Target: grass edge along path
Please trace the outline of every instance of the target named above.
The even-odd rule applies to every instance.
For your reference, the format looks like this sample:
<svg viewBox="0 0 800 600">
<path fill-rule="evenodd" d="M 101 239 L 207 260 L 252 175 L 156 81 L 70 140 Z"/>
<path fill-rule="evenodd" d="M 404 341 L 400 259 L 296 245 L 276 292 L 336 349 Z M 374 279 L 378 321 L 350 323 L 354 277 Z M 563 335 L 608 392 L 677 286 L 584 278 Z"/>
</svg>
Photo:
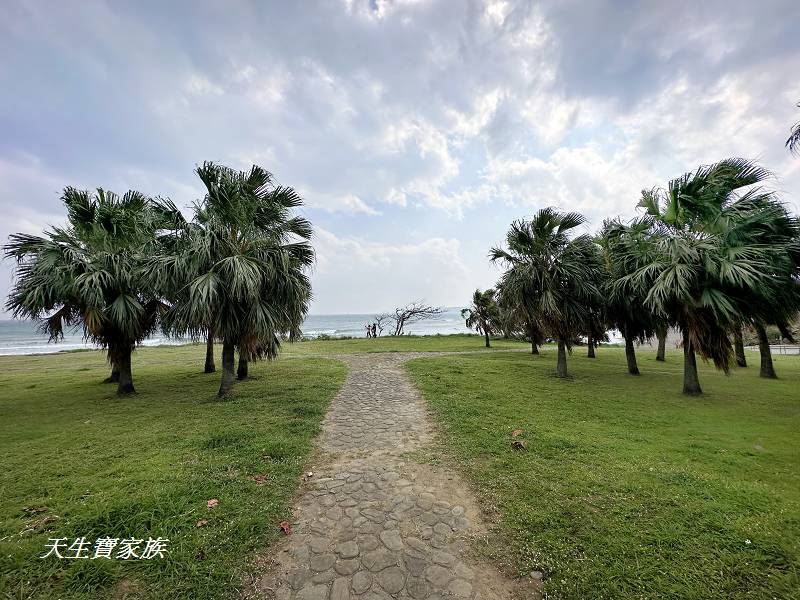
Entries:
<svg viewBox="0 0 800 600">
<path fill-rule="evenodd" d="M 521 353 L 497 353 L 490 356 L 465 355 L 415 359 L 406 366 L 440 424 L 440 443 L 464 471 L 484 505 L 499 514 L 497 553 L 523 577 L 533 570 L 544 572 L 544 591 L 547 598 L 797 598 L 800 580 L 800 361 L 797 357 L 775 357 L 779 381 L 759 379 L 757 365 L 726 376 L 702 364 L 700 375 L 706 395 L 693 399 L 680 394 L 682 362 L 678 352 L 669 352 L 666 363 L 656 363 L 652 352 L 639 352 L 640 377 L 626 376 L 623 350 L 604 347 L 593 361 L 577 350 L 570 359 L 571 381 L 554 378 L 555 356 L 548 352 L 537 358 Z M 511 450 L 512 438 L 526 441 L 527 451 Z"/>
<path fill-rule="evenodd" d="M 344 363 L 322 358 L 299 358 L 251 365 L 252 380 L 237 383 L 234 399 L 220 403 L 215 397 L 219 374 L 203 375 L 203 346 L 143 348 L 134 353 L 135 396 L 119 400 L 114 394 L 114 386 L 100 383 L 109 370 L 100 352 L 61 353 L 56 355 L 0 357 L 0 577 L 0 597 L 29 598 L 165 597 L 218 598 L 232 596 L 255 551 L 264 548 L 279 535 L 278 523 L 290 516 L 291 504 L 304 465 L 331 399 L 347 375 Z M 39 559 L 48 537 L 82 537 L 93 541 L 99 538 L 169 538 L 165 558 L 148 560 Z M 213 509 L 206 504 L 209 499 L 219 500 Z"/>
</svg>

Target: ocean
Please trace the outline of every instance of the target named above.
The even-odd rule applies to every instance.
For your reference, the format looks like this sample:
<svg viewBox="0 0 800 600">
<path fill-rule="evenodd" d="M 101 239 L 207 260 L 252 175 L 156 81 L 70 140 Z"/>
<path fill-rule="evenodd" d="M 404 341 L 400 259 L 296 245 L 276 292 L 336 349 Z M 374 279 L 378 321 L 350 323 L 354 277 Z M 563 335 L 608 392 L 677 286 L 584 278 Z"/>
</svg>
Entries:
<svg viewBox="0 0 800 600">
<path fill-rule="evenodd" d="M 48 342 L 48 336 L 39 332 L 34 324 L 28 321 L 12 320 L 0 320 L 0 355 L 17 355 L 51 353 L 68 350 L 96 348 L 92 344 L 85 342 L 81 328 L 66 332 L 63 339 L 56 343 Z M 309 315 L 302 325 L 303 336 L 315 338 L 321 335 L 336 337 L 366 337 L 365 324 L 374 322 L 374 314 L 338 314 L 334 315 Z M 458 308 L 447 308 L 444 313 L 434 318 L 406 325 L 405 334 L 428 335 L 462 333 L 468 333 Z M 148 346 L 185 344 L 191 340 L 170 337 L 160 334 L 147 339 L 143 345 Z M 384 331 L 384 335 L 389 334 L 388 325 Z"/>
</svg>

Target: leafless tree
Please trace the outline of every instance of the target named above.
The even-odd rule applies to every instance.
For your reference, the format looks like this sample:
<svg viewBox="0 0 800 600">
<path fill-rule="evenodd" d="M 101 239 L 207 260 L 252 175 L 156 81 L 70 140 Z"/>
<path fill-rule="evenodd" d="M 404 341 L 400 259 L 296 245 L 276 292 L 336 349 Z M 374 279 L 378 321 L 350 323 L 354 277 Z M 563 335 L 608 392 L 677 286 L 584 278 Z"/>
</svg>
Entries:
<svg viewBox="0 0 800 600">
<path fill-rule="evenodd" d="M 387 313 L 382 313 L 374 316 L 374 322 L 377 328 L 378 336 L 382 334 L 385 327 L 390 322 L 394 320 L 394 315 Z"/>
<path fill-rule="evenodd" d="M 412 302 L 402 307 L 396 308 L 394 314 L 389 317 L 395 322 L 395 329 L 393 335 L 397 336 L 402 335 L 404 331 L 404 327 L 408 324 L 440 315 L 445 311 L 442 307 L 435 307 L 425 304 L 423 300 Z"/>
</svg>

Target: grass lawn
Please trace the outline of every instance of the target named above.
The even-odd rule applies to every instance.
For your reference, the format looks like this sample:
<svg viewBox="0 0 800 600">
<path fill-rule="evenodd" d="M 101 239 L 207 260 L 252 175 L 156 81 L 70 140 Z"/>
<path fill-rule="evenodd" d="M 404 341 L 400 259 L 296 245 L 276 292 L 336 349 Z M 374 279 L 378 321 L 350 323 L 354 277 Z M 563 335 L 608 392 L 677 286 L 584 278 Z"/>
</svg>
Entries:
<svg viewBox="0 0 800 600">
<path fill-rule="evenodd" d="M 595 361 L 585 358 L 585 349 L 578 349 L 568 362 L 574 379 L 564 381 L 554 378 L 555 356 L 551 350 L 536 358 L 519 352 L 416 359 L 407 366 L 441 422 L 441 443 L 463 468 L 487 510 L 496 514 L 500 542 L 493 551 L 520 575 L 542 570 L 547 598 L 800 598 L 800 357 L 775 357 L 779 381 L 758 379 L 758 353 L 747 353 L 752 366 L 726 376 L 701 363 L 702 398 L 681 396 L 682 355 L 670 352 L 665 363 L 656 363 L 653 353 L 639 353 L 640 378 L 626 375 L 623 349 L 601 348 Z M 522 429 L 527 451 L 511 450 L 512 430 Z"/>
<path fill-rule="evenodd" d="M 372 339 L 355 339 L 343 340 L 339 339 L 319 340 L 312 340 L 294 343 L 284 343 L 283 348 L 287 354 L 298 354 L 302 355 L 386 352 L 442 352 L 481 351 L 485 350 L 483 336 L 465 334 L 455 334 L 451 335 L 382 337 Z M 514 340 L 492 339 L 492 349 L 527 348 L 528 344 Z"/>
<path fill-rule="evenodd" d="M 278 523 L 289 516 L 293 493 L 330 399 L 344 380 L 345 366 L 319 357 L 251 364 L 252 381 L 237 383 L 235 399 L 222 403 L 215 399 L 220 374 L 202 375 L 204 346 L 139 349 L 134 354 L 134 382 L 138 393 L 129 399 L 117 400 L 114 385 L 99 383 L 110 371 L 99 352 L 80 352 L 31 357 L 0 357 L 0 598 L 93 598 L 122 597 L 219 598 L 228 596 L 236 588 L 254 550 L 264 548 L 279 534 Z M 169 538 L 166 558 L 149 560 L 39 560 L 49 537 L 80 538 Z M 220 501 L 215 509 L 206 505 L 213 497 Z M 263 485 L 250 478 L 259 475 L 265 478 Z"/>
</svg>

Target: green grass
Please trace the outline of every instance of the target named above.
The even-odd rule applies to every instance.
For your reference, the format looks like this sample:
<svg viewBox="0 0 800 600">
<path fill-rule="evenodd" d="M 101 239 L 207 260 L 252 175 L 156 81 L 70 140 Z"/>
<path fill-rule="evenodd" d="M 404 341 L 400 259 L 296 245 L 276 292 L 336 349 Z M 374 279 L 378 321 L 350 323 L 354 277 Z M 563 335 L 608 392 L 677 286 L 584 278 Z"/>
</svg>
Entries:
<svg viewBox="0 0 800 600">
<path fill-rule="evenodd" d="M 381 337 L 373 339 L 346 339 L 312 340 L 294 343 L 287 343 L 283 345 L 284 351 L 291 355 L 363 353 L 384 352 L 446 352 L 479 351 L 485 350 L 483 336 L 464 334 L 453 334 L 453 335 Z M 492 339 L 492 349 L 502 349 L 523 348 L 530 347 L 525 343 L 514 340 Z"/>
<path fill-rule="evenodd" d="M 135 396 L 121 401 L 114 396 L 115 386 L 100 383 L 109 370 L 99 352 L 64 353 L 50 356 L 0 357 L 0 598 L 96 598 L 100 597 L 217 598 L 232 595 L 256 550 L 265 548 L 278 534 L 278 522 L 289 517 L 292 498 L 329 401 L 344 380 L 345 368 L 341 363 L 319 358 L 301 358 L 251 365 L 252 380 L 237 384 L 234 400 L 219 403 L 215 398 L 220 374 L 202 375 L 204 346 L 140 349 L 134 355 Z M 167 558 L 147 561 L 39 559 L 48 537 L 81 537 L 92 540 L 102 537 L 169 538 Z M 262 486 L 247 477 L 266 474 L 266 481 Z M 220 500 L 217 508 L 206 507 L 211 497 Z M 195 526 L 200 519 L 209 521 L 204 527 Z"/>
<path fill-rule="evenodd" d="M 697 399 L 681 396 L 682 356 L 670 352 L 665 364 L 655 362 L 653 353 L 639 353 L 640 377 L 627 376 L 623 350 L 601 347 L 595 360 L 585 358 L 585 349 L 577 349 L 569 362 L 573 380 L 554 379 L 555 357 L 552 350 L 538 357 L 517 353 L 441 357 L 414 360 L 407 366 L 441 422 L 441 442 L 473 483 L 483 503 L 499 522 L 495 555 L 500 560 L 509 561 L 518 575 L 541 569 L 547 598 L 799 598 L 800 592 L 800 357 L 775 357 L 779 381 L 758 379 L 757 354 L 748 353 L 752 366 L 726 376 L 702 365 L 700 376 L 705 395 Z M 511 450 L 512 430 L 523 429 L 528 451 Z"/>
</svg>

